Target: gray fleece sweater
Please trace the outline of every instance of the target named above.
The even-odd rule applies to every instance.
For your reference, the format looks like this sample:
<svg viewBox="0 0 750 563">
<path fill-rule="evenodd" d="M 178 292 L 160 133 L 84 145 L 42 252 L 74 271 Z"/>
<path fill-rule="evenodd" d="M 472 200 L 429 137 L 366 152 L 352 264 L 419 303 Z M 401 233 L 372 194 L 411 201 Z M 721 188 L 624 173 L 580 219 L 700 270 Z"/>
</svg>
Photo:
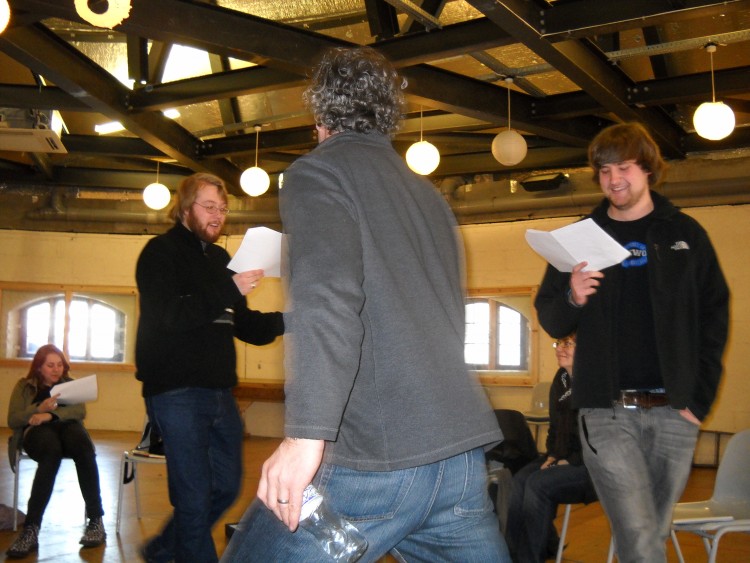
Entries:
<svg viewBox="0 0 750 563">
<path fill-rule="evenodd" d="M 325 461 L 365 471 L 394 470 L 432 463 L 499 440 L 502 436 L 486 396 L 476 381 L 469 376 L 464 361 L 464 311 L 463 260 L 455 220 L 448 206 L 429 182 L 411 172 L 385 135 L 342 132 L 327 139 L 312 152 L 296 161 L 286 172 L 279 203 L 288 247 L 286 278 L 291 308 L 285 316 L 286 406 L 286 436 L 327 440 Z"/>
</svg>

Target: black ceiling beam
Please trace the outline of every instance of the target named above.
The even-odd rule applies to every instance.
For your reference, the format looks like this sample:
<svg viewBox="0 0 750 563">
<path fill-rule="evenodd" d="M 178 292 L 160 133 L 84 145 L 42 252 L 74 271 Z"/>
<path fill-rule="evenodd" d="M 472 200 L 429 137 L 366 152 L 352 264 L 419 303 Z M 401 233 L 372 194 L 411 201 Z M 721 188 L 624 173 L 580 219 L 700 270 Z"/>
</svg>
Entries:
<svg viewBox="0 0 750 563">
<path fill-rule="evenodd" d="M 370 35 L 378 40 L 391 38 L 399 33 L 399 24 L 396 11 L 394 7 L 383 0 L 365 0 L 365 6 L 369 27 Z"/>
<path fill-rule="evenodd" d="M 110 155 L 115 156 L 119 155 L 140 156 L 150 158 L 164 158 L 165 154 L 139 138 L 133 137 L 116 137 L 92 135 L 68 134 L 63 132 L 61 140 L 69 152 L 102 155 Z"/>
<path fill-rule="evenodd" d="M 120 121 L 130 131 L 167 155 L 193 170 L 210 172 L 224 179 L 232 193 L 240 193 L 239 182 L 240 170 L 228 160 L 201 160 L 200 155 L 200 141 L 172 120 L 165 117 L 158 112 L 134 114 L 130 113 L 124 103 L 128 89 L 104 70 L 39 24 L 30 27 L 9 29 L 0 36 L 0 49 L 33 71 L 44 76 L 72 95 L 79 98 L 90 107 L 112 119 Z"/>
<path fill-rule="evenodd" d="M 401 70 L 409 82 L 407 92 L 418 100 L 421 99 L 438 109 L 479 119 L 502 126 L 507 125 L 508 107 L 508 94 L 506 89 L 492 85 L 441 69 L 418 65 Z M 519 130 L 554 139 L 560 142 L 577 146 L 585 146 L 603 125 L 596 120 L 583 118 L 561 122 L 552 122 L 534 119 L 532 97 L 511 90 L 512 125 Z M 451 84 L 451 88 L 446 88 L 446 84 Z M 438 100 L 435 94 L 441 93 Z"/>
<path fill-rule="evenodd" d="M 530 23 L 537 15 L 533 6 L 522 0 L 506 0 L 502 4 L 494 0 L 466 0 L 474 7 L 572 81 L 598 101 L 605 109 L 624 121 L 641 121 L 648 127 L 666 155 L 672 157 L 684 156 L 681 147 L 681 128 L 660 111 L 648 108 L 642 109 L 631 106 L 627 100 L 627 91 L 632 84 L 618 69 L 613 67 L 591 43 L 581 40 L 568 40 L 553 44 L 541 37 L 540 32 Z"/>
<path fill-rule="evenodd" d="M 129 96 L 129 103 L 133 110 L 154 110 L 246 94 L 266 92 L 285 87 L 294 87 L 303 83 L 305 79 L 302 75 L 268 67 L 258 66 L 162 84 L 156 84 L 134 90 Z M 467 48 L 474 50 L 484 50 L 511 44 L 516 41 L 485 18 L 469 22 L 447 26 L 441 29 L 386 41 L 379 42 L 377 48 L 398 67 L 428 62 L 465 53 Z"/>
<path fill-rule="evenodd" d="M 446 0 L 422 0 L 420 6 L 421 9 L 438 19 L 444 8 Z M 402 31 L 405 33 L 409 33 L 421 31 L 425 31 L 426 29 L 423 23 L 415 20 L 410 16 L 402 27 Z"/>
<path fill-rule="evenodd" d="M 135 111 L 154 110 L 202 102 L 254 93 L 268 92 L 282 88 L 298 86 L 304 82 L 304 78 L 300 75 L 282 70 L 260 66 L 212 74 L 196 78 L 185 79 L 162 84 L 156 84 L 134 90 L 128 94 L 128 104 Z"/>
<path fill-rule="evenodd" d="M 711 72 L 703 72 L 684 76 L 659 79 L 637 83 L 633 89 L 631 96 L 632 103 L 650 105 L 674 103 L 697 102 L 710 101 L 711 95 Z M 730 69 L 717 70 L 713 73 L 716 93 L 718 99 L 735 94 L 743 94 L 750 90 L 750 66 Z"/>
<path fill-rule="evenodd" d="M 711 76 L 709 72 L 682 76 L 641 81 L 628 88 L 627 96 L 628 102 L 635 105 L 652 106 L 683 103 L 692 103 L 706 101 L 711 97 Z M 589 95 L 582 91 L 551 96 L 534 101 L 533 112 L 540 119 L 564 119 L 605 112 L 604 108 Z M 750 90 L 750 66 L 731 69 L 717 70 L 714 74 L 717 95 L 719 99 L 726 98 L 734 94 L 742 94 Z"/>
<path fill-rule="evenodd" d="M 56 109 L 60 111 L 80 111 L 87 112 L 93 110 L 82 101 L 56 86 L 47 86 L 40 88 L 36 86 L 4 84 L 0 86 L 0 98 L 2 107 L 8 107 L 24 109 Z"/>
<path fill-rule="evenodd" d="M 319 53 L 326 48 L 347 43 L 238 12 L 191 0 L 161 0 L 155 3 L 148 0 L 134 0 L 130 15 L 116 28 L 121 31 L 145 37 L 197 47 L 211 52 L 244 60 L 250 60 L 304 75 L 314 63 Z M 431 91 L 423 90 L 419 95 L 437 107 L 452 105 L 452 111 L 465 115 L 474 115 L 476 100 L 462 95 L 461 92 L 472 79 L 456 76 L 454 83 L 441 81 L 448 78 L 434 67 L 422 67 L 419 72 L 423 82 L 428 79 L 435 86 Z M 43 13 L 75 21 L 80 19 L 71 4 L 61 4 L 56 0 L 24 0 L 27 5 Z M 576 124 L 524 124 L 519 122 L 517 128 L 530 131 L 556 139 L 568 136 Z M 487 93 L 504 94 L 504 89 L 475 80 L 475 89 Z M 503 123 L 507 122 L 507 103 L 504 112 L 495 111 L 490 122 Z M 464 99 L 464 106 L 453 105 L 451 100 Z M 581 135 L 576 135 L 575 145 L 580 143 Z M 588 127 L 582 124 L 581 130 L 588 131 Z M 181 18 L 171 17 L 178 12 Z M 215 29 L 222 29 L 219 36 Z"/>
<path fill-rule="evenodd" d="M 384 41 L 377 42 L 376 48 L 392 61 L 397 68 L 430 62 L 451 57 L 464 55 L 469 52 L 486 50 L 518 43 L 515 39 L 487 18 L 481 18 L 448 26 L 427 32 L 416 33 Z"/>
<path fill-rule="evenodd" d="M 750 9 L 750 0 L 681 0 L 678 7 L 676 2 L 668 0 L 630 0 L 623 2 L 604 2 L 600 0 L 579 0 L 581 1 L 556 3 L 550 8 L 535 12 L 535 26 L 547 40 L 551 41 L 572 39 L 606 34 L 629 29 L 670 24 L 698 18 L 708 18 L 719 15 Z"/>
<path fill-rule="evenodd" d="M 725 150 L 735 150 L 741 148 L 750 148 L 750 128 L 746 127 L 735 129 L 729 136 L 724 139 L 717 141 L 713 141 L 702 138 L 696 133 L 691 133 L 685 137 L 685 147 L 687 152 L 711 152 Z"/>
<path fill-rule="evenodd" d="M 310 149 L 317 145 L 317 139 L 315 130 L 312 126 L 291 128 L 273 131 L 264 131 L 259 140 L 259 151 Z M 221 138 L 209 139 L 204 142 L 205 156 L 211 158 L 254 151 L 256 134 L 252 133 Z"/>
<path fill-rule="evenodd" d="M 222 126 L 235 125 L 241 121 L 241 113 L 237 97 L 233 97 L 226 98 L 219 97 L 217 101 L 219 108 Z M 229 61 L 226 57 L 209 53 L 208 56 L 212 74 L 232 70 Z M 234 132 L 228 132 L 227 135 L 234 135 Z"/>
<path fill-rule="evenodd" d="M 149 70 L 148 41 L 146 38 L 129 35 L 127 37 L 127 58 L 129 79 L 133 80 L 135 84 L 143 85 L 149 82 Z"/>
</svg>

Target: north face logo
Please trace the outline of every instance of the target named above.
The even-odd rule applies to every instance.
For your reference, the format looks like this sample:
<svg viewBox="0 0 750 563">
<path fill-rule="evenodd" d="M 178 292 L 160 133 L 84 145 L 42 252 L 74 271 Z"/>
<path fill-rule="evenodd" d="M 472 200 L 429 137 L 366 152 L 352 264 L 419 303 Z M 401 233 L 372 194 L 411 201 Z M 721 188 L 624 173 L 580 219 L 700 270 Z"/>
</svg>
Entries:
<svg viewBox="0 0 750 563">
<path fill-rule="evenodd" d="M 689 250 L 690 248 L 688 244 L 684 241 L 678 241 L 670 247 L 671 249 L 676 251 L 679 250 Z"/>
</svg>

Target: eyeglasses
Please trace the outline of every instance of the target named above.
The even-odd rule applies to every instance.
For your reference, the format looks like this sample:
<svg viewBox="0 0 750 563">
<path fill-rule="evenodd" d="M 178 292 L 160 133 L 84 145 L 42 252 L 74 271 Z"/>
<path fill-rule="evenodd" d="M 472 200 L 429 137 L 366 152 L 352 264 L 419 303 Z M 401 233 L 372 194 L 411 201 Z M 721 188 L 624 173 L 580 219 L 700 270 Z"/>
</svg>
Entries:
<svg viewBox="0 0 750 563">
<path fill-rule="evenodd" d="M 207 213 L 213 215 L 217 213 L 221 213 L 222 215 L 226 215 L 230 212 L 228 207 L 219 207 L 213 204 L 205 205 L 196 201 L 192 204 L 197 204 L 205 209 Z"/>
<path fill-rule="evenodd" d="M 567 348 L 571 348 L 576 346 L 576 342 L 573 340 L 565 339 L 567 340 L 559 340 L 553 343 L 553 348 L 557 349 L 558 348 L 566 349 Z"/>
</svg>

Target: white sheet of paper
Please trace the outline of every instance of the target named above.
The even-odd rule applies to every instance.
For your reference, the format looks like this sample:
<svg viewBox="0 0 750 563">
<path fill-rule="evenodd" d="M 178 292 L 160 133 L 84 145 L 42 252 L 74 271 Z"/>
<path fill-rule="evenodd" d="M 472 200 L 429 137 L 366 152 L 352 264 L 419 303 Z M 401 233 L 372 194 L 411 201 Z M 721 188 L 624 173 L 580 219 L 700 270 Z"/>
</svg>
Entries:
<svg viewBox="0 0 750 563">
<path fill-rule="evenodd" d="M 587 271 L 598 271 L 621 262 L 630 256 L 630 252 L 618 243 L 590 218 L 549 232 L 530 229 L 526 230 L 526 239 L 529 245 L 552 265 L 562 272 L 571 272 L 573 267 L 584 260 L 588 262 Z"/>
<path fill-rule="evenodd" d="M 264 269 L 264 277 L 280 277 L 280 262 L 282 234 L 274 230 L 264 227 L 256 227 L 247 229 L 239 248 L 227 267 L 233 271 L 240 272 L 257 269 Z"/>
<path fill-rule="evenodd" d="M 59 393 L 58 403 L 68 405 L 83 403 L 93 401 L 98 398 L 98 387 L 96 374 L 66 382 L 53 386 L 50 391 L 50 397 Z"/>
</svg>

